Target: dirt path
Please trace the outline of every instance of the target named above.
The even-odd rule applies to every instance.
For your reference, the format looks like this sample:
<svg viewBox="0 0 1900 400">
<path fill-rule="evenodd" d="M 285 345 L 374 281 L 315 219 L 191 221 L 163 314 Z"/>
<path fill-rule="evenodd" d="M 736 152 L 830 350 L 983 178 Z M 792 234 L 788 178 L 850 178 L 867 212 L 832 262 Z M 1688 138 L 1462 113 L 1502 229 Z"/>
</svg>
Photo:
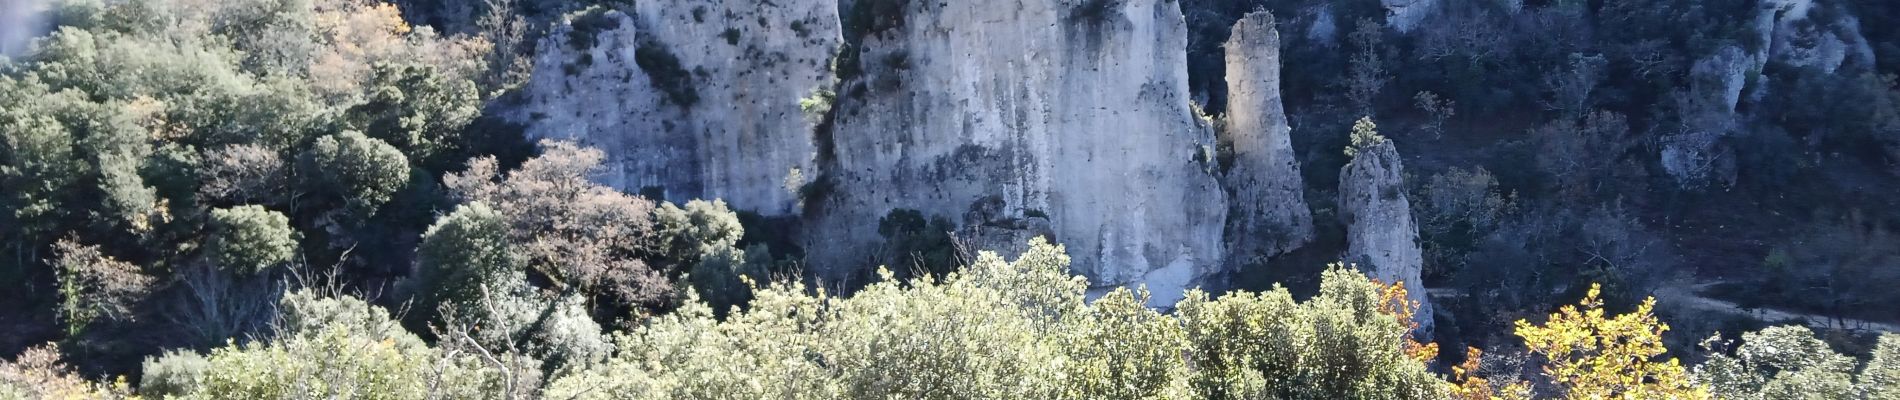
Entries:
<svg viewBox="0 0 1900 400">
<path fill-rule="evenodd" d="M 1835 318 L 1819 315 L 1764 307 L 1753 310 L 1747 310 L 1732 302 L 1703 296 L 1699 294 L 1703 289 L 1721 283 L 1713 282 L 1684 287 L 1677 285 L 1670 285 L 1663 288 L 1656 294 L 1658 302 L 1669 303 L 1705 312 L 1717 312 L 1751 317 L 1758 320 L 1773 322 L 1792 320 L 1803 320 L 1810 328 L 1823 329 L 1838 329 L 1868 331 L 1877 331 L 1893 333 L 1900 332 L 1900 324 L 1854 319 Z"/>
</svg>

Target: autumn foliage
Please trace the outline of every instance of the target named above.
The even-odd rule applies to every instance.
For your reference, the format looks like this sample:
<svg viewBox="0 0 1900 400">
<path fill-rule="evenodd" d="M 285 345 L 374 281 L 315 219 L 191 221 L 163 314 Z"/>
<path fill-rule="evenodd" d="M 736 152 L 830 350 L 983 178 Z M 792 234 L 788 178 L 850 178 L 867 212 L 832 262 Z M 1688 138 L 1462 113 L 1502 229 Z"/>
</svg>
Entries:
<svg viewBox="0 0 1900 400">
<path fill-rule="evenodd" d="M 1516 334 L 1524 339 L 1528 350 L 1545 358 L 1544 374 L 1562 389 L 1564 399 L 1711 399 L 1708 389 L 1692 385 L 1683 366 L 1675 358 L 1661 358 L 1666 351 L 1661 336 L 1670 326 L 1659 321 L 1653 313 L 1655 298 L 1647 299 L 1632 313 L 1608 317 L 1600 299 L 1600 285 L 1593 285 L 1584 299 L 1577 305 L 1566 305 L 1540 326 L 1521 319 L 1516 324 Z"/>
</svg>

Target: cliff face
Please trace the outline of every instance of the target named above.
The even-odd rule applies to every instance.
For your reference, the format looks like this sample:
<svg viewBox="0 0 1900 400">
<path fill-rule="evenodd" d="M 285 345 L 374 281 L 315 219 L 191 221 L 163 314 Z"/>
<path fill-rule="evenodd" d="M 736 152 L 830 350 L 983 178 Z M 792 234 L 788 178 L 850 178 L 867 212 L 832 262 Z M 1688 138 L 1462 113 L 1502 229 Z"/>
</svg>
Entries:
<svg viewBox="0 0 1900 400">
<path fill-rule="evenodd" d="M 836 3 L 826 0 L 784 0 L 757 3 L 712 0 L 638 1 L 633 16 L 614 11 L 578 17 L 547 35 L 539 44 L 533 76 L 525 92 L 527 103 L 517 114 L 527 124 L 529 137 L 569 139 L 608 150 L 603 182 L 628 191 L 663 190 L 669 200 L 721 197 L 735 207 L 774 216 L 797 213 L 797 189 L 814 171 L 814 144 L 798 99 L 831 83 L 829 60 L 839 42 Z"/>
<path fill-rule="evenodd" d="M 1230 250 L 1229 261 L 1238 265 L 1258 262 L 1303 245 L 1312 239 L 1313 231 L 1310 212 L 1303 196 L 1302 176 L 1293 151 L 1280 89 L 1280 40 L 1272 17 L 1262 11 L 1245 16 L 1236 24 L 1226 45 L 1229 114 L 1221 139 L 1233 149 L 1232 168 L 1226 172 L 1222 182 L 1229 196 L 1230 213 L 1225 233 Z"/>
<path fill-rule="evenodd" d="M 1403 184 L 1403 167 L 1395 147 L 1389 140 L 1362 149 L 1342 171 L 1340 179 L 1340 213 L 1347 228 L 1348 248 L 1345 261 L 1354 264 L 1369 276 L 1387 283 L 1403 281 L 1410 299 L 1421 305 L 1414 317 L 1422 332 L 1430 332 L 1433 324 L 1433 312 L 1421 280 L 1423 260 L 1418 241 L 1418 233 Z"/>
<path fill-rule="evenodd" d="M 1309 242 L 1312 229 L 1279 95 L 1279 39 L 1270 17 L 1260 13 L 1243 20 L 1227 50 L 1231 92 L 1228 129 L 1219 137 L 1187 100 L 1186 27 L 1178 5 L 1169 0 L 1013 0 L 1005 2 L 934 2 L 903 0 L 795 0 L 764 3 L 689 0 L 680 2 L 638 2 L 630 14 L 608 11 L 575 16 L 541 42 L 525 105 L 515 112 L 533 137 L 570 139 L 607 150 L 607 170 L 600 180 L 628 191 L 663 190 L 669 200 L 722 197 L 739 209 L 804 217 L 800 233 L 813 271 L 831 283 L 863 277 L 884 241 L 877 231 L 879 219 L 899 207 L 960 222 L 956 233 L 967 245 L 1018 252 L 1030 236 L 1047 236 L 1067 245 L 1077 271 L 1099 289 L 1146 284 L 1154 292 L 1153 305 L 1171 305 L 1188 288 L 1212 282 L 1233 268 L 1227 243 L 1235 243 L 1233 259 L 1258 261 Z M 834 51 L 840 60 L 835 108 L 817 130 L 800 110 L 800 98 L 832 85 Z M 1217 139 L 1234 147 L 1234 161 L 1224 179 L 1216 158 Z"/>
<path fill-rule="evenodd" d="M 1095 287 L 1146 284 L 1156 292 L 1153 304 L 1171 304 L 1187 288 L 1220 270 L 1224 253 L 1221 237 L 1228 203 L 1212 171 L 1215 135 L 1188 105 L 1185 70 L 1185 26 L 1177 5 L 1166 0 L 1022 0 L 999 2 L 900 2 L 902 18 L 866 33 L 860 58 L 864 72 L 841 91 L 826 171 L 829 190 L 821 207 L 807 214 L 809 262 L 819 268 L 861 265 L 879 241 L 877 219 L 897 207 L 953 218 L 1000 198 L 999 219 L 1046 219 L 1054 240 L 1067 244 L 1077 272 L 1087 275 Z M 849 269 L 822 272 L 836 279 Z"/>
</svg>

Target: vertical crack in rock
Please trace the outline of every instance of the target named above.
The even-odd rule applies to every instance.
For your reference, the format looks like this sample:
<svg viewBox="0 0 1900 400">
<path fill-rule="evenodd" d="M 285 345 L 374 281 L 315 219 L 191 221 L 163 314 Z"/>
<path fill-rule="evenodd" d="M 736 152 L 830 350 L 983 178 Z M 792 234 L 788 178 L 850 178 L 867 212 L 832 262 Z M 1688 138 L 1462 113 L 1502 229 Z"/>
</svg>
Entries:
<svg viewBox="0 0 1900 400">
<path fill-rule="evenodd" d="M 1418 242 L 1418 232 L 1403 185 L 1403 168 L 1397 151 L 1391 141 L 1382 141 L 1378 144 L 1360 149 L 1352 161 L 1342 169 L 1339 201 L 1342 217 L 1347 228 L 1348 248 L 1345 261 L 1354 264 L 1371 277 L 1387 283 L 1403 282 L 1410 299 L 1421 305 L 1414 319 L 1420 324 L 1419 331 L 1428 334 L 1432 331 L 1433 319 L 1432 308 L 1421 281 L 1423 259 Z"/>
<path fill-rule="evenodd" d="M 1235 26 L 1225 47 L 1228 88 L 1228 115 L 1221 139 L 1233 148 L 1232 166 L 1222 179 L 1229 197 L 1230 213 L 1225 233 L 1230 252 L 1227 260 L 1235 267 L 1258 264 L 1267 258 L 1298 248 L 1312 239 L 1313 230 L 1310 212 L 1304 198 L 1300 169 L 1294 154 L 1280 90 L 1280 40 L 1272 16 L 1264 12 L 1255 12 L 1241 19 Z"/>
<path fill-rule="evenodd" d="M 869 267 L 859 255 L 875 253 L 877 219 L 895 208 L 915 209 L 930 215 L 954 217 L 972 210 L 973 204 L 1001 199 L 994 218 L 1046 220 L 1053 239 L 1068 246 L 1076 272 L 1086 275 L 1097 289 L 1146 284 L 1155 294 L 1150 304 L 1171 305 L 1186 290 L 1218 272 L 1223 262 L 1222 228 L 1227 211 L 1224 193 L 1212 172 L 1213 132 L 1193 113 L 1187 98 L 1185 62 L 1186 26 L 1177 4 L 1163 0 L 1027 0 L 1016 2 L 905 2 L 900 25 L 862 37 L 855 76 L 841 84 L 832 140 L 836 155 L 822 166 L 834 186 L 821 207 L 807 214 L 805 237 L 810 263 L 828 281 L 851 279 Z"/>
<path fill-rule="evenodd" d="M 601 180 L 624 191 L 663 192 L 668 199 L 723 198 L 736 208 L 756 211 L 767 216 L 798 213 L 798 189 L 814 172 L 814 142 L 799 101 L 816 89 L 831 86 L 830 59 L 840 41 L 836 3 L 829 0 L 782 0 L 761 3 L 712 0 L 682 0 L 662 2 L 637 2 L 632 17 L 619 11 L 597 11 L 577 16 L 539 42 L 533 77 L 525 90 L 526 104 L 513 116 L 527 124 L 529 137 L 569 139 L 604 149 L 609 156 Z"/>
</svg>

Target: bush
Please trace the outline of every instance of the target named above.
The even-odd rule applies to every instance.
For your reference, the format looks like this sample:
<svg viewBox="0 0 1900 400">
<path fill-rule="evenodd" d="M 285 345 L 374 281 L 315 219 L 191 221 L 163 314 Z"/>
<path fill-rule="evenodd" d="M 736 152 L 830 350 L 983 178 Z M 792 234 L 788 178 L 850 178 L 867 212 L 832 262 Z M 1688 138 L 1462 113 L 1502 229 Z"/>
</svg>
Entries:
<svg viewBox="0 0 1900 400">
<path fill-rule="evenodd" d="M 417 266 L 416 279 L 410 288 L 416 297 L 416 321 L 430 320 L 444 305 L 475 310 L 486 295 L 505 295 L 516 285 L 526 285 L 526 278 L 519 261 L 510 250 L 507 221 L 497 212 L 483 203 L 475 202 L 459 206 L 451 213 L 441 218 L 423 234 L 421 243 L 417 248 Z"/>
<path fill-rule="evenodd" d="M 481 99 L 474 83 L 434 66 L 419 64 L 399 64 L 383 63 L 374 66 L 366 101 L 348 109 L 349 127 L 395 147 L 417 164 L 435 170 L 442 170 L 452 162 L 468 141 L 463 136 L 464 130 L 480 113 Z"/>
<path fill-rule="evenodd" d="M 481 362 L 467 353 L 449 354 L 427 346 L 419 339 L 403 330 L 383 310 L 354 298 L 326 298 L 307 291 L 286 295 L 282 304 L 284 319 L 277 341 L 222 347 L 210 353 L 202 384 L 183 390 L 187 397 L 212 398 L 299 398 L 384 399 L 474 398 L 500 391 L 497 372 L 483 369 Z"/>
<path fill-rule="evenodd" d="M 142 365 L 139 392 L 142 396 L 158 398 L 169 396 L 181 396 L 203 385 L 210 363 L 207 357 L 188 350 L 170 350 L 159 356 L 147 358 Z"/>
<path fill-rule="evenodd" d="M 311 158 L 320 181 L 345 199 L 348 208 L 359 215 L 366 216 L 373 214 L 377 208 L 390 200 L 408 181 L 410 169 L 407 160 L 401 151 L 381 140 L 367 137 L 360 132 L 346 131 L 340 134 L 318 138 L 311 150 Z"/>
<path fill-rule="evenodd" d="M 291 260 L 296 252 L 296 232 L 289 226 L 288 217 L 255 204 L 214 210 L 210 219 L 215 230 L 210 247 L 212 257 L 221 267 L 243 274 L 255 274 Z"/>
<path fill-rule="evenodd" d="M 832 297 L 791 282 L 761 290 L 750 306 L 718 322 L 707 307 L 696 302 L 623 335 L 617 354 L 603 366 L 553 380 L 546 394 L 551 398 L 730 398 L 1236 398 L 1251 394 L 1289 398 L 1441 398 L 1446 386 L 1402 350 L 1410 328 L 1382 309 L 1382 287 L 1356 273 L 1337 269 L 1328 273 L 1322 296 L 1297 304 L 1285 290 L 1211 300 L 1196 290 L 1170 316 L 1145 307 L 1146 293 L 1119 288 L 1092 304 L 1085 301 L 1086 279 L 1067 273 L 1069 259 L 1062 248 L 1038 239 L 1013 263 L 987 252 L 969 268 L 939 281 L 898 282 L 892 274 L 848 298 Z"/>
<path fill-rule="evenodd" d="M 572 49 L 584 52 L 591 51 L 597 44 L 598 36 L 601 32 L 620 28 L 620 20 L 609 14 L 610 9 L 598 6 L 592 6 L 568 16 L 568 22 L 571 28 L 567 35 L 567 44 Z"/>
<path fill-rule="evenodd" d="M 1730 355 L 1719 335 L 1706 340 L 1703 345 L 1713 352 L 1709 360 L 1694 369 L 1694 377 L 1698 383 L 1708 385 L 1715 396 L 1723 399 L 1761 398 L 1805 398 L 1811 396 L 1818 398 L 1854 398 L 1853 373 L 1857 363 L 1851 358 L 1835 353 L 1826 343 L 1815 338 L 1814 332 L 1805 327 L 1781 326 L 1743 334 L 1741 345 Z"/>
<path fill-rule="evenodd" d="M 657 43 L 643 41 L 635 50 L 635 62 L 648 76 L 651 84 L 665 94 L 670 102 L 682 108 L 691 108 L 699 99 L 692 73 L 685 69 L 675 55 L 668 49 Z"/>
</svg>

